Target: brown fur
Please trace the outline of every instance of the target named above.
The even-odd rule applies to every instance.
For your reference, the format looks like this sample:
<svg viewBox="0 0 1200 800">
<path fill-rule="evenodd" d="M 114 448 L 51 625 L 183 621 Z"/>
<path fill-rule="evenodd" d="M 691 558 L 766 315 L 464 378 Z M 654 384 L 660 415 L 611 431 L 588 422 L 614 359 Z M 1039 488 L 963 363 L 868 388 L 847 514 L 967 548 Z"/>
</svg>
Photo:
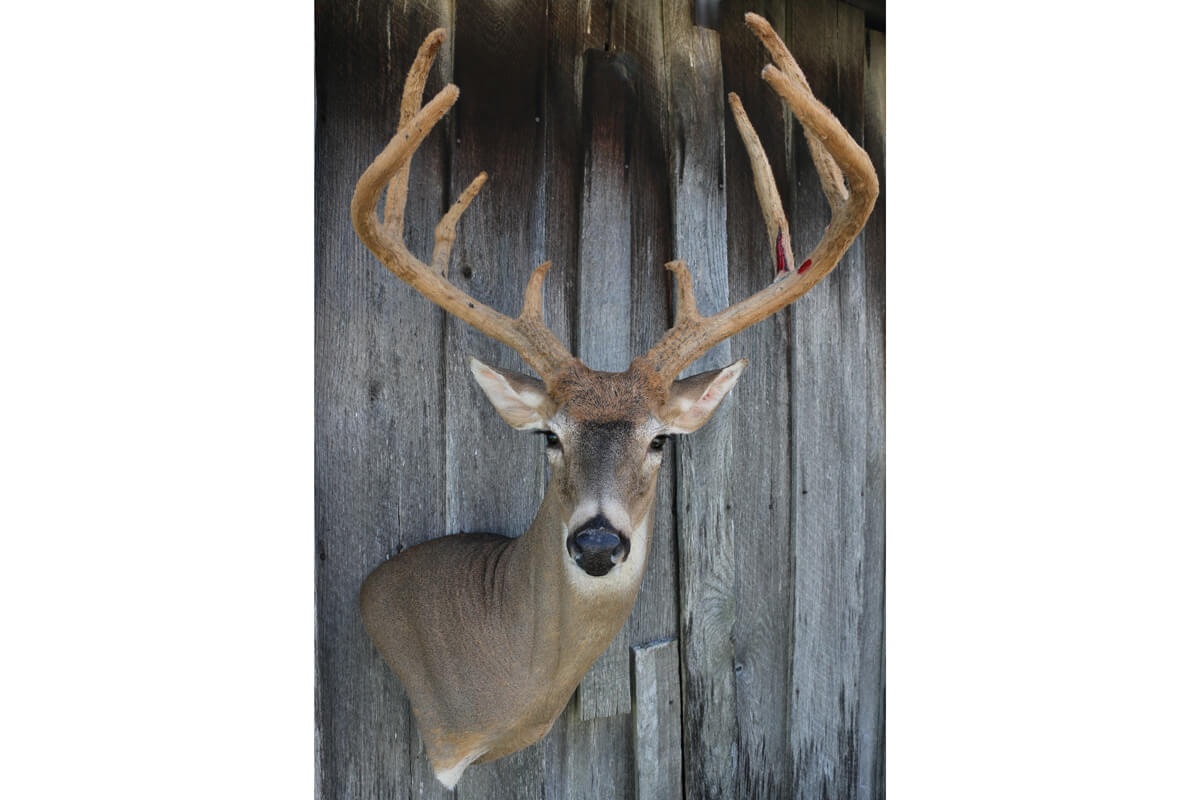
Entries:
<svg viewBox="0 0 1200 800">
<path fill-rule="evenodd" d="M 487 534 L 466 534 L 435 539 L 400 553 L 373 572 L 362 586 L 360 606 L 367 632 L 390 667 L 402 679 L 435 772 L 449 770 L 476 751 L 475 764 L 492 760 L 534 743 L 548 731 L 591 664 L 608 645 L 632 610 L 646 561 L 629 566 L 636 571 L 620 592 L 579 595 L 564 578 L 565 571 L 579 569 L 565 560 L 563 530 L 577 504 L 594 492 L 615 495 L 628 514 L 630 528 L 644 527 L 643 552 L 648 552 L 655 481 L 661 457 L 645 458 L 652 389 L 643 372 L 607 373 L 591 371 L 579 363 L 555 385 L 563 451 L 552 459 L 553 477 L 536 519 L 524 535 L 515 539 Z"/>
<path fill-rule="evenodd" d="M 533 378 L 480 365 L 484 390 L 498 393 L 524 424 L 528 414 L 543 415 L 560 440 L 547 452 L 553 474 L 538 514 L 525 534 L 515 539 L 487 534 L 465 534 L 435 539 L 400 553 L 370 574 L 361 591 L 360 604 L 366 629 L 385 660 L 403 682 L 434 770 L 452 778 L 458 765 L 492 760 L 524 747 L 544 736 L 591 664 L 609 644 L 633 609 L 650 546 L 656 479 L 664 454 L 649 447 L 652 439 L 669 429 L 661 411 L 696 402 L 708 386 L 730 386 L 745 363 L 673 383 L 671 392 L 663 392 L 659 375 L 636 363 L 624 373 L 594 372 L 575 360 L 548 391 Z M 567 534 L 599 512 L 630 542 L 623 560 L 606 576 L 589 576 L 567 556 Z M 734 371 L 732 380 L 719 378 Z"/>
<path fill-rule="evenodd" d="M 434 770 L 448 770 L 469 754 L 483 748 L 475 763 L 486 762 L 530 745 L 546 734 L 589 667 L 616 634 L 632 608 L 636 593 L 599 603 L 584 603 L 567 596 L 551 567 L 505 570 L 503 562 L 520 560 L 520 539 L 485 543 L 465 535 L 439 538 L 397 556 L 372 573 L 364 584 L 359 601 L 367 631 L 387 663 L 403 682 Z"/>
<path fill-rule="evenodd" d="M 573 419 L 582 422 L 602 422 L 647 416 L 665 404 L 668 392 L 662 377 L 637 359 L 624 373 L 593 371 L 576 358 L 567 368 L 560 372 L 548 388 L 549 397 Z"/>
</svg>

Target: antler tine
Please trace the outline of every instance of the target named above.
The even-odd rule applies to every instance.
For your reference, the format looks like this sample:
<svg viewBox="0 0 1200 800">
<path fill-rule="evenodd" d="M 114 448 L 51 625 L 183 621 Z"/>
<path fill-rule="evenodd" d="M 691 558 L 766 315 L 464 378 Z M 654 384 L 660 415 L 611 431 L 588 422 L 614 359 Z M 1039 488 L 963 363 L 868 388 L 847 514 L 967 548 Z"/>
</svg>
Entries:
<svg viewBox="0 0 1200 800">
<path fill-rule="evenodd" d="M 728 97 L 735 120 L 749 157 L 757 194 L 770 241 L 774 245 L 776 261 L 776 278 L 783 276 L 795 267 L 791 244 L 790 229 L 769 163 L 756 132 L 747 117 L 743 106 L 737 94 L 731 92 Z"/>
<path fill-rule="evenodd" d="M 680 320 L 698 321 L 703 319 L 698 310 L 694 297 L 692 277 L 683 260 L 679 259 L 665 264 L 666 268 L 673 273 L 676 291 L 676 315 L 677 325 Z"/>
<path fill-rule="evenodd" d="M 868 156 L 834 116 L 815 96 L 794 58 L 766 20 L 750 12 L 744 18 L 777 63 L 766 65 L 761 76 L 782 97 L 804 129 L 806 139 L 832 212 L 831 220 L 819 244 L 798 268 L 794 265 L 787 222 L 767 158 L 736 94 L 729 95 L 736 122 L 748 152 L 764 220 L 776 250 L 777 280 L 748 298 L 708 318 L 697 314 L 677 315 L 675 324 L 653 348 L 642 358 L 667 381 L 717 343 L 762 320 L 804 295 L 835 267 L 865 223 L 874 206 L 879 190 L 878 179 Z M 668 265 L 679 282 L 686 276 L 690 295 L 690 276 L 678 261 L 679 267 Z"/>
<path fill-rule="evenodd" d="M 805 76 L 792 55 L 773 28 L 762 16 L 748 12 L 745 17 L 747 24 L 768 50 L 787 83 L 797 87 L 820 107 L 828 111 L 814 96 Z M 805 122 L 801 119 L 807 144 L 822 186 L 832 210 L 836 211 L 848 198 L 841 169 L 828 151 Z M 765 67 L 763 76 L 796 112 L 793 104 L 767 75 Z"/>
<path fill-rule="evenodd" d="M 396 131 L 400 133 L 412 119 L 421 106 L 421 97 L 436 54 L 446 39 L 445 29 L 435 29 L 424 40 L 406 77 L 402 95 L 401 107 Z M 402 237 L 402 229 L 406 203 L 410 161 L 405 160 L 388 183 L 384 213 L 384 228 L 398 238 Z"/>
<path fill-rule="evenodd" d="M 423 108 L 419 103 L 434 56 L 446 37 L 445 29 L 436 29 L 424 40 L 405 81 L 398 131 L 359 179 L 351 203 L 351 215 L 357 235 L 381 262 L 430 301 L 489 336 L 513 348 L 539 375 L 550 382 L 573 357 L 545 324 L 541 311 L 541 287 L 550 262 L 544 263 L 534 271 L 527 286 L 523 311 L 515 320 L 479 302 L 448 281 L 447 270 L 457 222 L 486 181 L 486 173 L 479 174 L 452 205 L 436 227 L 432 266 L 416 258 L 408 249 L 402 237 L 410 165 L 413 154 L 437 122 L 451 109 L 460 92 L 452 83 L 446 86 Z M 382 225 L 375 211 L 386 184 L 388 192 Z"/>
</svg>

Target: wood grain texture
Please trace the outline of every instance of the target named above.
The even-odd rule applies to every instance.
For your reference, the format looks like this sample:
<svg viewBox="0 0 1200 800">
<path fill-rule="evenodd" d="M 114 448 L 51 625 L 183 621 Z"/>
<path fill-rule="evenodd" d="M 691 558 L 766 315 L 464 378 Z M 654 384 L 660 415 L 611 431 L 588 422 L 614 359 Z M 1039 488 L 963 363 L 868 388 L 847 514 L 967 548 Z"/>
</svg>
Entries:
<svg viewBox="0 0 1200 800">
<path fill-rule="evenodd" d="M 449 278 L 502 312 L 515 313 L 529 272 L 544 259 L 554 260 L 544 290 L 547 323 L 584 360 L 645 351 L 668 328 L 673 306 L 664 261 L 682 256 L 693 271 L 701 310 L 709 314 L 770 281 L 769 252 L 740 138 L 725 136 L 727 90 L 739 92 L 773 165 L 801 256 L 817 242 L 830 215 L 797 126 L 757 75 L 767 57 L 740 19 L 744 9 L 766 14 L 793 50 L 819 96 L 865 144 L 884 185 L 884 38 L 864 29 L 862 13 L 834 0 L 722 2 L 717 30 L 696 28 L 687 2 L 441 2 L 334 4 L 317 4 L 316 341 L 316 747 L 317 793 L 322 798 L 489 797 L 600 798 L 634 796 L 883 797 L 884 198 L 838 270 L 792 308 L 731 339 L 688 370 L 695 373 L 746 356 L 752 363 L 708 427 L 675 442 L 660 474 L 654 539 L 641 592 L 618 647 L 606 654 L 592 679 L 591 713 L 611 709 L 624 687 L 632 712 L 583 719 L 580 694 L 538 745 L 466 772 L 457 792 L 444 791 L 429 769 L 402 687 L 370 645 L 358 616 L 357 595 L 363 577 L 400 548 L 462 529 L 518 535 L 532 519 L 547 478 L 541 442 L 502 423 L 466 371 L 466 355 L 527 373 L 516 354 L 446 317 L 375 261 L 351 232 L 348 209 L 354 182 L 394 130 L 403 76 L 422 37 L 440 24 L 451 32 L 429 81 L 426 99 L 452 78 L 463 97 L 415 156 L 405 237 L 416 255 L 429 255 L 438 216 L 480 169 L 490 179 L 460 224 Z M 585 57 L 625 65 L 624 105 L 585 98 Z M 652 669 L 656 696 L 678 692 L 677 721 L 642 728 Z M 585 303 L 597 299 L 621 304 L 611 341 Z M 597 267 L 624 269 L 624 284 L 602 280 Z M 650 740 L 658 742 L 658 773 L 646 767 Z M 586 192 L 585 171 L 602 182 Z"/>
<path fill-rule="evenodd" d="M 866 586 L 866 576 L 876 567 L 866 525 L 867 397 L 868 369 L 865 310 L 866 268 L 861 238 L 853 244 L 836 271 L 806 297 L 804 310 L 794 313 L 792 392 L 793 462 L 798 473 L 793 492 L 793 514 L 796 623 L 792 673 L 791 738 L 801 796 L 869 797 L 871 785 L 860 783 L 863 764 L 873 753 L 863 751 L 862 710 L 880 701 L 863 682 L 862 635 L 873 624 L 875 588 Z M 815 94 L 824 100 L 856 139 L 862 141 L 865 28 L 861 11 L 831 1 L 794 5 L 786 40 L 807 73 Z M 829 213 L 807 154 L 797 157 L 797 204 L 793 219 L 800 253 L 819 239 Z"/>
<path fill-rule="evenodd" d="M 443 532 L 443 477 L 442 313 L 376 263 L 350 230 L 347 210 L 355 179 L 393 133 L 404 74 L 426 28 L 438 24 L 438 3 L 424 9 L 410 35 L 397 36 L 390 24 L 388 3 L 364 2 L 355 15 L 339 4 L 321 2 L 317 8 L 318 61 L 316 215 L 316 406 L 317 635 L 318 791 L 328 797 L 388 798 L 409 796 L 417 735 L 401 685 L 368 642 L 358 614 L 358 588 L 366 574 L 395 552 Z M 412 182 L 423 187 L 408 203 L 415 250 L 428 253 L 443 202 L 444 137 L 434 136 L 413 162 Z M 448 63 L 442 63 L 433 77 L 449 73 Z"/>
<path fill-rule="evenodd" d="M 678 640 L 673 639 L 634 647 L 631 652 L 635 699 L 634 707 L 635 729 L 636 797 L 640 800 L 666 800 L 683 797 L 683 776 L 681 734 L 682 725 L 681 712 L 682 702 L 680 693 Z"/>
<path fill-rule="evenodd" d="M 572 800 L 601 800 L 605 798 L 630 796 L 633 790 L 633 732 L 631 724 L 631 714 L 627 713 L 584 720 L 580 717 L 577 693 L 561 717 L 567 746 L 557 767 L 562 772 L 557 791 L 551 791 L 549 782 L 547 796 Z"/>
<path fill-rule="evenodd" d="M 676 449 L 676 516 L 679 571 L 681 660 L 683 665 L 685 793 L 690 797 L 732 797 L 733 756 L 736 739 L 736 717 L 732 630 L 734 622 L 734 544 L 729 515 L 733 483 L 731 430 L 727 407 L 721 407 L 698 433 L 678 439 Z M 724 102 L 718 33 L 692 25 L 690 4 L 668 1 L 663 9 L 669 89 L 671 182 L 674 219 L 674 255 L 690 264 L 697 303 L 701 313 L 710 314 L 729 305 L 725 233 L 724 160 Z M 694 363 L 684 376 L 730 363 L 730 343 L 723 342 Z"/>
<path fill-rule="evenodd" d="M 738 479 L 730 515 L 736 538 L 736 591 L 737 623 L 734 630 L 738 730 L 735 795 L 742 797 L 788 797 L 793 795 L 789 713 L 780 688 L 789 685 L 792 653 L 792 590 L 790 508 L 792 478 L 789 437 L 789 317 L 805 311 L 806 297 L 792 307 L 732 338 L 732 357 L 750 359 L 732 400 L 733 466 Z M 737 92 L 770 160 L 785 205 L 790 194 L 786 136 L 791 118 L 774 92 L 759 76 L 770 56 L 745 25 L 744 12 L 764 13 L 784 36 L 785 5 L 739 2 L 721 4 L 722 65 L 726 90 Z M 774 280 L 775 256 L 759 210 L 749 159 L 740 136 L 729 136 L 726 143 L 728 220 L 727 225 L 731 299 L 736 301 L 751 295 Z M 733 130 L 732 115 L 728 115 L 726 128 Z"/>
<path fill-rule="evenodd" d="M 866 468 L 864 573 L 863 578 L 865 624 L 861 635 L 860 702 L 859 738 L 861 754 L 858 780 L 862 797 L 885 797 L 885 599 L 885 520 L 886 492 L 885 409 L 886 213 L 886 157 L 885 134 L 886 42 L 881 31 L 868 31 L 864 83 L 864 145 L 876 168 L 881 188 L 874 213 L 863 232 L 863 251 L 866 268 L 865 298 L 867 369 L 867 459 Z"/>
</svg>

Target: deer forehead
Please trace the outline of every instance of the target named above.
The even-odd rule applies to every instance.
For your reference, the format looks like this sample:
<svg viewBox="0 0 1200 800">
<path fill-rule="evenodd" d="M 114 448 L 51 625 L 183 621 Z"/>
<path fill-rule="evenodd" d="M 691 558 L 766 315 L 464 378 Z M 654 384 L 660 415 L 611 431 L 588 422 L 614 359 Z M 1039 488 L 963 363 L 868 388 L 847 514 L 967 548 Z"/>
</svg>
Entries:
<svg viewBox="0 0 1200 800">
<path fill-rule="evenodd" d="M 592 428 L 617 423 L 628 423 L 636 427 L 644 425 L 652 419 L 655 410 L 661 407 L 668 394 L 660 378 L 636 365 L 621 373 L 604 372 L 591 370 L 578 363 L 556 380 L 551 391 L 551 398 L 557 405 L 559 414 L 573 425 L 582 428 Z"/>
</svg>

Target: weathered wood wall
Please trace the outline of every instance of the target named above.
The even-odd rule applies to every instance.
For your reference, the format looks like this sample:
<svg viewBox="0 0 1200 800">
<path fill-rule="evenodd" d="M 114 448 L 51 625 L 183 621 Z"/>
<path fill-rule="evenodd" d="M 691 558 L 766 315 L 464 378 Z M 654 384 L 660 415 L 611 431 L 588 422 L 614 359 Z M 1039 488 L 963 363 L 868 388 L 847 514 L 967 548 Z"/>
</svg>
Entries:
<svg viewBox="0 0 1200 800">
<path fill-rule="evenodd" d="M 466 370 L 467 353 L 509 369 L 523 369 L 518 356 L 432 306 L 380 266 L 353 235 L 347 210 L 355 181 L 394 130 L 403 76 L 422 37 L 439 24 L 451 32 L 431 75 L 427 97 L 452 78 L 463 89 L 458 105 L 421 148 L 413 166 L 406 234 L 414 253 L 431 252 L 433 226 L 454 196 L 481 169 L 491 178 L 461 222 L 451 278 L 501 311 L 515 313 L 529 270 L 546 258 L 555 262 L 544 291 L 548 321 L 558 336 L 594 368 L 621 369 L 668 328 L 672 309 L 665 260 L 686 258 L 705 314 L 769 283 L 773 267 L 744 151 L 724 99 L 738 91 L 772 161 L 800 255 L 817 242 L 829 216 L 798 128 L 759 76 L 766 54 L 741 21 L 747 9 L 767 15 L 796 55 L 817 93 L 865 145 L 884 178 L 884 38 L 854 5 L 828 0 L 708 3 L 702 15 L 680 0 L 317 2 L 316 323 L 316 682 L 317 792 L 324 799 L 446 796 L 425 761 L 402 688 L 372 648 L 357 614 L 356 594 L 364 576 L 397 550 L 446 533 L 483 529 L 517 536 L 534 515 L 546 477 L 539 440 L 510 430 L 492 410 Z M 883 797 L 883 399 L 884 201 L 839 268 L 796 305 L 713 349 L 690 373 L 747 357 L 752 364 L 711 424 L 678 442 L 662 471 L 650 564 L 633 615 L 544 741 L 509 757 L 467 771 L 455 794 L 461 797 Z"/>
</svg>

